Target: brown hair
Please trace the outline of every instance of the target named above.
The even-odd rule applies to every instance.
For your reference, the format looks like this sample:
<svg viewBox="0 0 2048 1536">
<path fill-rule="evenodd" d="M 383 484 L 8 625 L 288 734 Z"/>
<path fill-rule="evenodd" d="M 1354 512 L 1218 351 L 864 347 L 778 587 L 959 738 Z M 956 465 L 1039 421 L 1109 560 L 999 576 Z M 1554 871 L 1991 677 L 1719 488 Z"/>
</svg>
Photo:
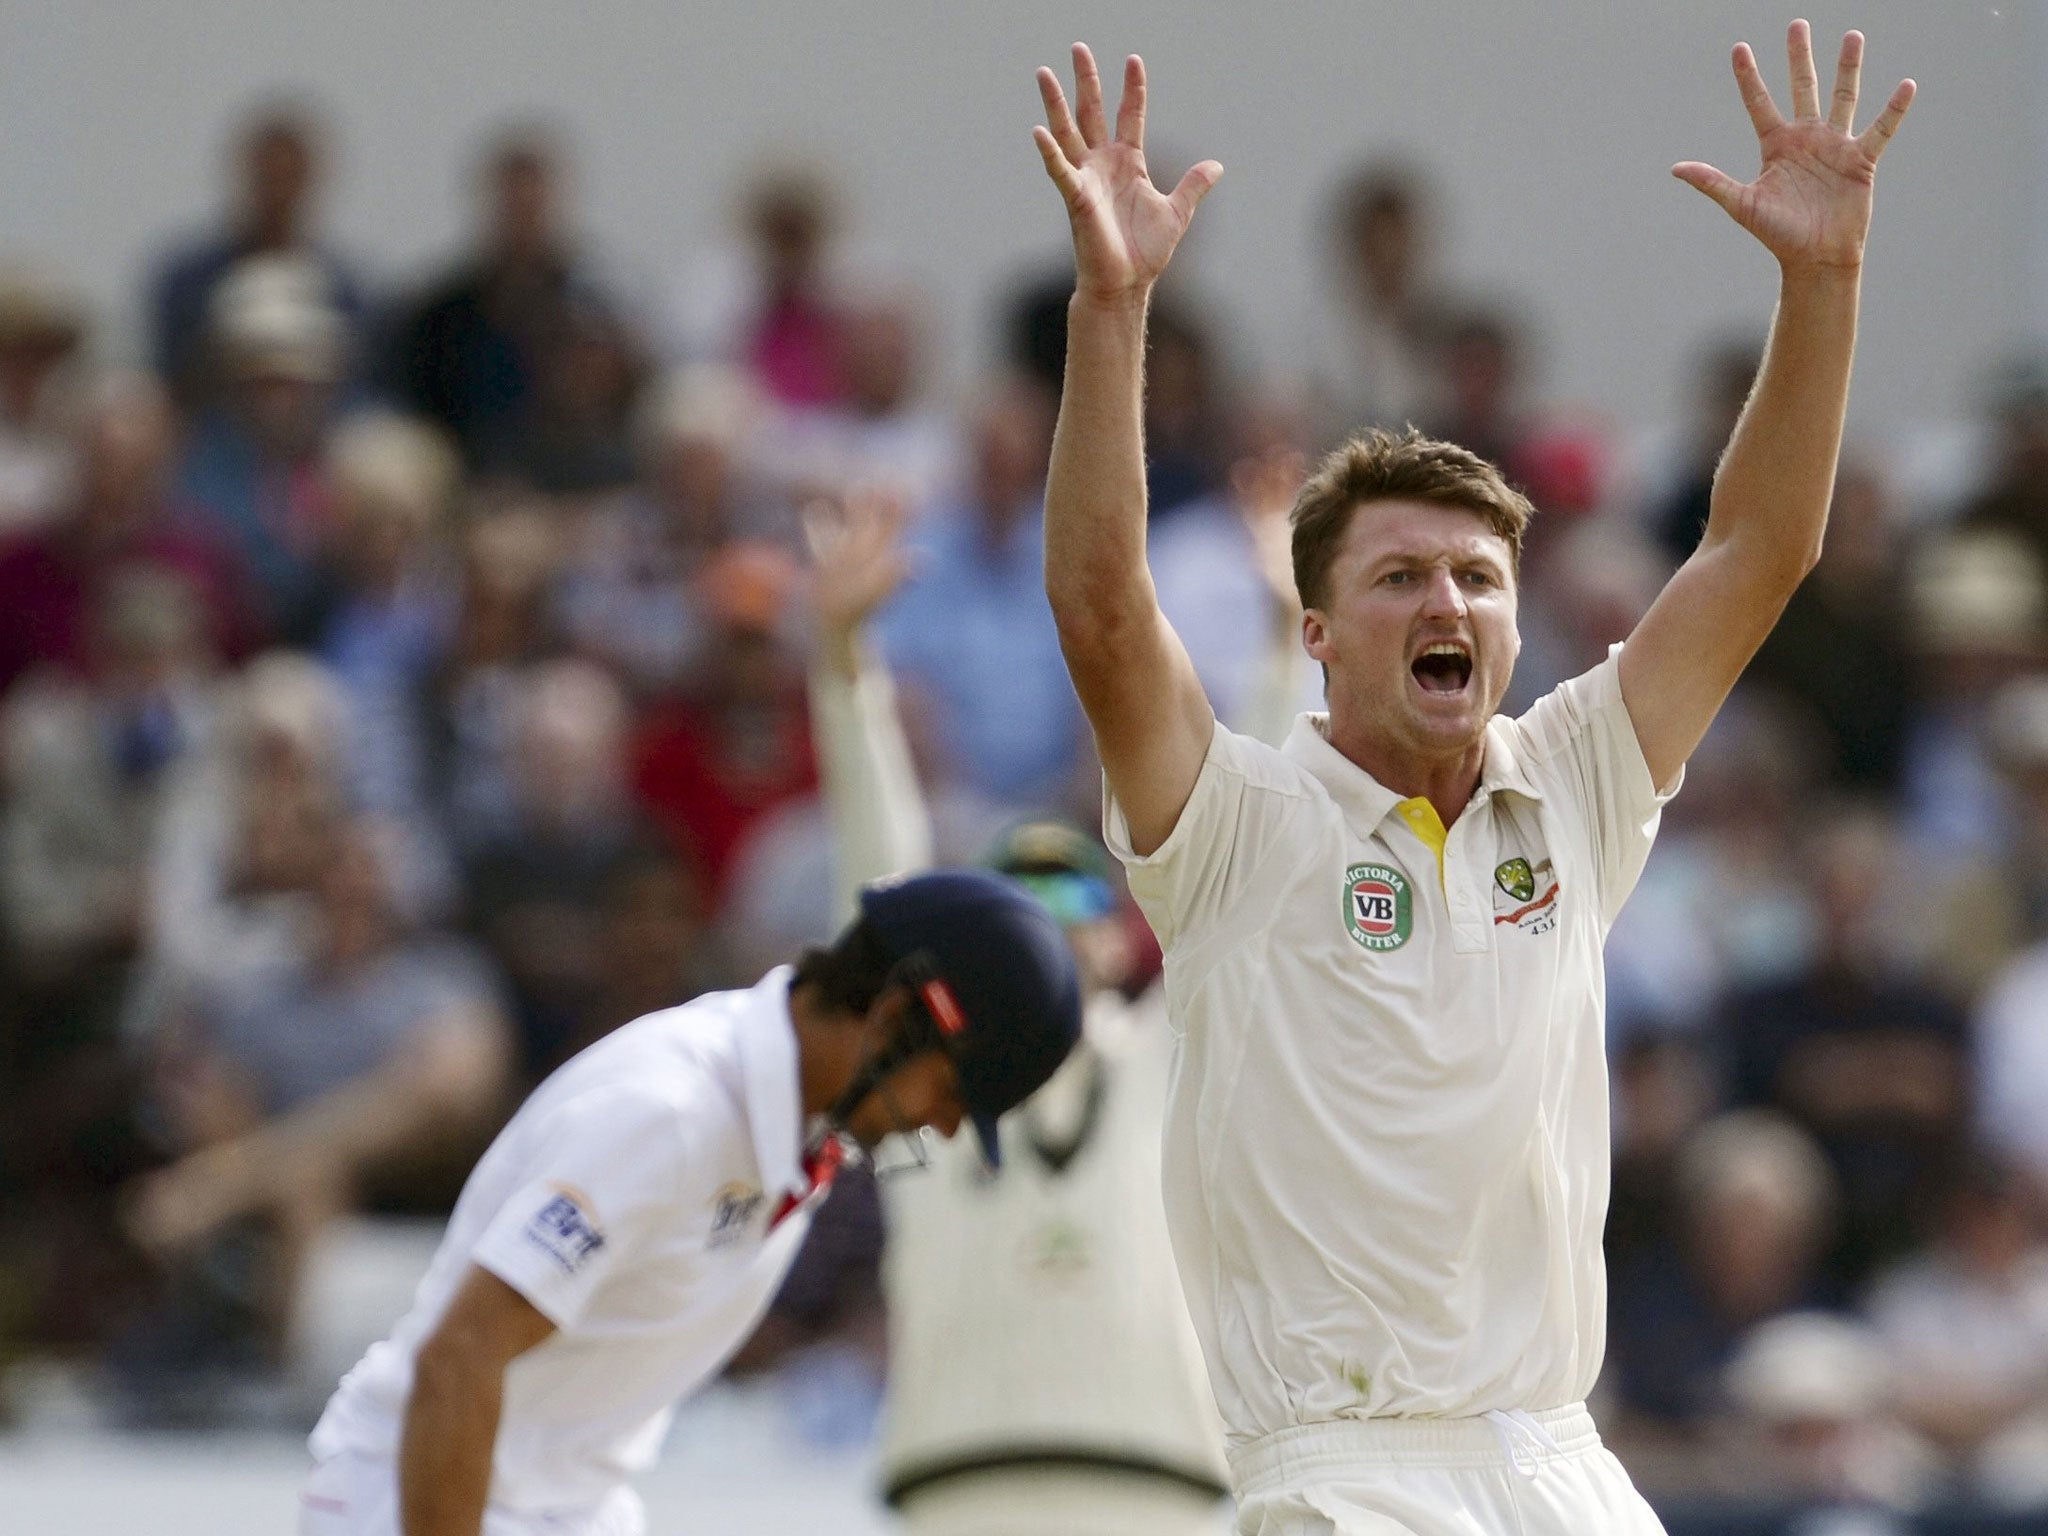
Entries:
<svg viewBox="0 0 2048 1536">
<path fill-rule="evenodd" d="M 1517 568 L 1523 535 L 1534 509 L 1527 497 L 1510 486 L 1496 467 L 1468 449 L 1427 437 L 1411 426 L 1397 432 L 1374 428 L 1361 433 L 1325 457 L 1300 491 L 1291 514 L 1293 572 L 1303 606 L 1320 607 L 1329 571 L 1356 509 L 1374 501 L 1414 500 L 1461 508 L 1479 516 L 1509 545 L 1511 566 Z"/>
</svg>

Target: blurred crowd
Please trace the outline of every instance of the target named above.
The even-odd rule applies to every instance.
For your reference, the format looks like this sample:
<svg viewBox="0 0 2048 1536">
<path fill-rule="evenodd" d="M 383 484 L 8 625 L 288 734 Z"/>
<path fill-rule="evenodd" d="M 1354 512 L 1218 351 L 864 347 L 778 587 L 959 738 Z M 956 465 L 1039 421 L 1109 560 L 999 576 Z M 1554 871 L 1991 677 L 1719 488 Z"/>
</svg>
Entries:
<svg viewBox="0 0 2048 1536">
<path fill-rule="evenodd" d="M 991 303 L 988 375 L 941 391 L 927 295 L 844 258 L 858 211 L 801 164 L 766 170 L 742 190 L 722 254 L 652 307 L 616 292 L 576 213 L 573 165 L 546 127 L 513 126 L 476 153 L 473 234 L 433 281 L 409 291 L 354 263 L 322 230 L 323 125 L 287 103 L 242 124 L 217 212 L 147 255 L 147 367 L 121 366 L 59 274 L 12 271 L 0 290 L 0 1355 L 93 1361 L 114 1416 L 143 1424 L 216 1416 L 281 1362 L 308 1245 L 340 1214 L 444 1210 L 472 1158 L 526 1088 L 580 1047 L 636 1015 L 757 974 L 830 928 L 832 878 L 805 697 L 818 602 L 800 538 L 806 507 L 881 485 L 911 508 L 911 577 L 876 623 L 947 857 L 969 859 L 1021 813 L 1097 820 L 1098 782 L 1040 582 L 1042 491 L 1062 362 L 1066 273 L 1028 270 Z M 1824 555 L 1694 763 L 1609 953 L 1616 1145 L 1604 1423 L 1649 1492 L 1856 1499 L 1908 1509 L 1951 1498 L 2048 1502 L 2048 363 L 1987 359 L 1982 452 L 1908 484 L 1886 443 L 1850 444 Z M 1612 426 L 1541 392 L 1536 314 L 1450 285 L 1435 187 L 1420 168 L 1376 163 L 1334 184 L 1298 348 L 1243 356 L 1223 303 L 1165 290 L 1156 303 L 1146 404 L 1155 573 L 1223 718 L 1242 718 L 1276 600 L 1252 548 L 1270 488 L 1358 425 L 1412 421 L 1494 457 L 1540 508 L 1524 558 L 1518 707 L 1605 655 L 1700 536 L 1716 460 L 1758 365 L 1755 338 L 1702 338 L 1686 420 Z M 850 1178 L 769 1330 L 778 1345 L 875 1337 L 876 1202 Z"/>
</svg>

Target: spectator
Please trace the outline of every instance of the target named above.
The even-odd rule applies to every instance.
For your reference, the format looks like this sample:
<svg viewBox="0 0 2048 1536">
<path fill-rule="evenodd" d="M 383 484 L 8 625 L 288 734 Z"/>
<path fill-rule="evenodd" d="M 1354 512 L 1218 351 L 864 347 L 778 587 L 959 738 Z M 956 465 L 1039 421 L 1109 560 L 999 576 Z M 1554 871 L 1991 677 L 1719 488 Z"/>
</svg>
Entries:
<svg viewBox="0 0 2048 1536">
<path fill-rule="evenodd" d="M 2041 1209 L 2048 1210 L 2048 943 L 2037 943 L 2017 956 L 1994 980 L 1977 1008 L 1974 1024 L 1974 1075 L 1979 1094 L 1977 1109 L 1979 1138 L 2028 1182 Z"/>
<path fill-rule="evenodd" d="M 1903 1262 L 1879 1282 L 1868 1299 L 1868 1317 L 1892 1366 L 1892 1398 L 1904 1420 L 1947 1454 L 1970 1486 L 2012 1504 L 2048 1503 L 2048 1257 L 2023 1180 L 1997 1160 L 1979 1155 L 1968 1160 L 1943 1190 L 1932 1248 Z"/>
<path fill-rule="evenodd" d="M 647 368 L 641 344 L 621 314 L 589 292 L 575 292 L 564 307 L 552 332 L 544 337 L 536 363 L 530 421 L 513 446 L 507 467 L 548 495 L 587 497 L 618 489 L 631 481 L 634 473 L 633 426 Z"/>
<path fill-rule="evenodd" d="M 74 367 L 85 341 L 87 323 L 72 299 L 52 286 L 27 276 L 0 281 L 0 536 L 41 525 L 57 515 L 72 490 L 75 396 Z"/>
<path fill-rule="evenodd" d="M 169 782 L 181 764 L 207 749 L 215 713 L 203 615 L 189 587 L 173 574 L 140 567 L 114 573 L 95 593 L 88 666 L 80 672 L 32 672 L 9 695 L 0 716 L 0 747 L 5 753 L 6 793 L 0 804 L 0 891 L 17 982 L 33 987 L 45 1023 L 73 1015 L 78 993 L 117 993 L 125 964 L 134 955 L 144 920 L 145 859 Z"/>
<path fill-rule="evenodd" d="M 602 915 L 597 925 L 601 987 L 593 1003 L 578 1021 L 579 1033 L 562 1045 L 564 1055 L 571 1054 L 629 1020 L 730 984 L 735 973 L 706 927 L 701 882 L 695 871 L 668 843 L 643 841 L 613 867 L 602 895 Z"/>
<path fill-rule="evenodd" d="M 702 568 L 695 584 L 711 630 L 701 664 L 677 695 L 657 706 L 641 725 L 632 749 L 634 790 L 646 811 L 705 876 L 708 911 L 718 914 L 748 837 L 777 809 L 813 794 L 817 781 L 803 687 L 802 660 L 787 630 L 800 610 L 796 600 L 801 573 L 794 556 L 777 545 L 740 542 L 728 546 Z"/>
<path fill-rule="evenodd" d="M 1198 311 L 1170 300 L 1155 302 L 1148 329 L 1144 405 L 1147 512 L 1155 524 L 1167 520 L 1181 508 L 1220 490 L 1224 476 L 1223 446 L 1227 441 L 1222 361 L 1208 319 Z"/>
<path fill-rule="evenodd" d="M 1748 1421 L 1738 1427 L 1742 1491 L 1752 1498 L 1762 1495 L 1793 1504 L 1913 1511 L 1923 1506 L 1934 1489 L 1939 1467 L 1929 1448 L 1901 1422 L 1895 1404 L 1899 1373 L 1876 1335 L 1847 1318 L 1809 1312 L 1775 1318 L 1758 1327 L 1727 1372 L 1728 1400 Z"/>
<path fill-rule="evenodd" d="M 1911 1216 L 1968 1132 L 1967 1020 L 1948 999 L 1925 984 L 1914 970 L 1909 924 L 1919 899 L 1904 850 L 1884 818 L 1859 810 L 1825 820 L 1808 842 L 1806 855 L 1821 924 L 1819 949 L 1802 972 L 1781 983 L 1734 993 L 1723 1009 L 1731 1100 L 1738 1105 L 1773 1105 L 1809 1131 L 1826 1151 L 1842 1190 L 1841 1222 L 1826 1273 L 1833 1297 L 1841 1298 L 1912 1247 L 1918 1235 Z"/>
<path fill-rule="evenodd" d="M 2007 683 L 2038 670 L 2048 658 L 2048 587 L 2032 547 L 2011 533 L 1980 530 L 1939 537 L 1918 550 L 1908 574 L 1908 604 L 1914 651 L 1914 707 L 1906 739 L 1901 808 L 1914 844 L 1936 867 L 1996 858 L 2011 844 L 2014 830 L 2012 804 L 1998 773 L 1990 732 L 1991 702 Z"/>
<path fill-rule="evenodd" d="M 1771 1112 L 1751 1110 L 1708 1121 L 1688 1139 L 1678 1165 L 1671 1241 L 1654 1245 L 1614 1271 L 1607 1369 L 1623 1411 L 1671 1428 L 1697 1431 L 1721 1408 L 1721 1376 L 1751 1327 L 1813 1300 L 1816 1263 L 1826 1245 L 1834 1201 L 1834 1180 L 1820 1151 L 1801 1130 Z"/>
<path fill-rule="evenodd" d="M 522 678 L 559 648 L 547 599 L 560 564 L 561 524 L 551 505 L 533 500 L 518 500 L 483 513 L 464 530 L 460 598 L 440 670 L 427 699 L 426 721 L 437 733 L 429 757 L 435 768 L 433 800 L 440 808 L 453 847 L 459 856 L 495 836 L 516 820 L 515 760 Z"/>
<path fill-rule="evenodd" d="M 1524 399 L 1527 361 L 1524 327 L 1504 312 L 1472 307 L 1442 321 L 1438 343 L 1439 393 L 1427 404 L 1424 425 L 1432 434 L 1463 445 L 1500 467 L 1515 484 L 1526 480 L 1521 454 L 1532 436 Z"/>
<path fill-rule="evenodd" d="M 914 576 L 880 621 L 880 640 L 914 710 L 926 710 L 944 785 L 997 807 L 1019 810 L 1057 803 L 1072 792 L 1082 751 L 1081 715 L 1064 667 L 1042 581 L 1043 495 L 1052 421 L 1049 401 L 1032 385 L 1010 380 L 987 391 L 972 416 L 972 477 L 963 503 L 937 508 L 923 521 L 914 544 Z"/>
<path fill-rule="evenodd" d="M 1818 938 L 1818 921 L 1802 865 L 1800 831 L 1811 794 L 1813 753 L 1791 719 L 1738 689 L 1687 767 L 1686 793 L 1669 806 L 1656 855 L 1610 934 L 1606 952 L 1609 1049 L 1623 1049 L 1638 1034 L 1712 1029 L 1725 995 L 1784 982 L 1808 969 Z"/>
<path fill-rule="evenodd" d="M 1337 263 L 1336 317 L 1318 317 L 1311 331 L 1312 365 L 1323 414 L 1323 436 L 1335 443 L 1370 425 L 1395 429 L 1420 418 L 1438 392 L 1436 350 L 1442 317 L 1433 269 L 1432 189 L 1413 167 L 1382 163 L 1357 170 L 1337 196 L 1331 217 L 1332 250 Z"/>
<path fill-rule="evenodd" d="M 1954 997 L 1971 1004 L 1985 997 L 2022 950 L 2048 929 L 2048 679 L 2037 675 L 2018 678 L 1998 688 L 1988 707 L 1985 736 L 2009 817 L 2010 833 L 1995 855 L 1953 861 L 1944 869 L 1932 915 L 1934 972 Z M 1980 1016 L 1978 1028 L 1981 1052 L 1984 1024 Z"/>
<path fill-rule="evenodd" d="M 1236 729 L 1277 744 L 1294 719 L 1254 720 L 1254 703 L 1272 689 L 1263 673 L 1273 655 L 1276 633 L 1283 635 L 1292 684 L 1283 691 L 1297 709 L 1320 708 L 1321 688 L 1318 672 L 1302 650 L 1299 635 L 1301 605 L 1294 588 L 1288 515 L 1307 473 L 1307 425 L 1300 412 L 1277 400 L 1240 412 L 1234 433 L 1239 445 L 1222 491 L 1189 504 L 1148 536 L 1148 560 L 1163 611 L 1182 637 L 1217 716 Z"/>
<path fill-rule="evenodd" d="M 810 166 L 793 164 L 760 172 L 741 195 L 741 226 L 749 249 L 737 270 L 693 269 L 674 306 L 675 348 L 683 362 L 720 362 L 742 369 L 772 403 L 799 410 L 830 406 L 842 401 L 840 313 L 831 270 L 841 220 L 832 187 Z"/>
<path fill-rule="evenodd" d="M 339 430 L 328 454 L 336 548 L 330 576 L 331 592 L 318 650 L 348 698 L 352 727 L 346 754 L 355 807 L 405 829 L 402 882 L 408 911 L 416 914 L 445 907 L 454 870 L 434 790 L 434 744 L 429 695 L 449 646 L 456 600 L 454 575 L 444 557 L 460 466 L 440 433 L 420 423 L 396 417 L 362 417 Z"/>
<path fill-rule="evenodd" d="M 1714 476 L 1723 449 L 1750 394 L 1763 357 L 1760 343 L 1748 339 L 1724 340 L 1707 349 L 1698 361 L 1692 387 L 1691 413 L 1658 488 L 1644 514 L 1644 527 L 1672 569 L 1681 563 L 1696 549 L 1706 525 Z"/>
<path fill-rule="evenodd" d="M 1630 1271 L 1678 1241 L 1678 1185 L 1686 1144 L 1714 1107 L 1714 1084 L 1710 1065 L 1699 1040 L 1682 1033 L 1645 1033 L 1629 1038 L 1616 1053 L 1613 1065 L 1614 1109 L 1613 1175 L 1604 1245 L 1610 1272 Z"/>
<path fill-rule="evenodd" d="M 633 490 L 588 508 L 572 534 L 553 602 L 567 637 L 582 651 L 610 665 L 640 694 L 670 690 L 699 660 L 705 625 L 693 597 L 693 576 L 708 557 L 729 539 L 788 536 L 781 503 L 764 487 L 754 448 L 762 404 L 740 375 L 710 364 L 682 370 L 656 388 L 644 405 L 639 435 L 639 479 Z"/>
<path fill-rule="evenodd" d="M 475 848 L 464 862 L 470 929 L 492 955 L 510 984 L 524 1080 L 536 1082 L 577 1047 L 596 1037 L 592 1016 L 607 997 L 605 923 L 620 873 L 646 846 L 628 792 L 625 750 L 628 715 L 620 690 L 606 673 L 585 661 L 543 662 L 521 678 L 516 713 L 512 818 Z"/>
<path fill-rule="evenodd" d="M 1814 572 L 1797 591 L 1752 664 L 1748 685 L 1772 688 L 1807 712 L 1826 738 L 1825 777 L 1830 787 L 1861 793 L 1887 793 L 1897 784 L 1903 762 L 1911 701 L 1911 676 L 1899 541 L 1893 529 L 1883 482 L 1869 465 L 1851 460 L 1838 471 L 1826 542 Z"/>
<path fill-rule="evenodd" d="M 251 1308 L 256 1337 L 194 1335 L 200 1321 L 185 1314 L 191 1292 L 175 1290 L 170 1306 L 126 1341 L 119 1356 L 124 1378 L 144 1412 L 161 1411 L 160 1390 L 175 1391 L 194 1364 L 276 1364 L 288 1336 L 299 1261 L 324 1224 L 360 1204 L 365 1181 L 385 1180 L 402 1195 L 430 1200 L 496 1123 L 509 1041 L 493 978 L 474 953 L 448 939 L 405 931 L 374 831 L 357 822 L 343 828 L 316 880 L 312 942 L 306 952 L 193 996 L 183 1029 L 163 1043 L 160 1105 L 176 1158 L 135 1190 L 136 1236 L 176 1273 L 200 1265 L 224 1243 L 274 1242 Z"/>
<path fill-rule="evenodd" d="M 159 264 L 149 293 L 151 363 L 181 409 L 194 410 L 207 403 L 215 380 L 212 338 L 218 289 L 229 273 L 253 257 L 281 258 L 305 269 L 317 303 L 337 313 L 345 330 L 359 333 L 365 312 L 364 296 L 348 264 L 323 245 L 316 229 L 315 201 L 324 167 L 321 128 L 302 104 L 278 103 L 262 107 L 245 118 L 236 136 L 233 153 L 235 181 L 222 225 L 214 233 L 194 238 L 172 249 Z"/>
<path fill-rule="evenodd" d="M 1067 328 L 1067 308 L 1073 293 L 1072 274 L 1063 267 L 1013 283 L 1002 313 L 1003 363 L 1019 376 L 1037 384 L 1056 402 L 1063 387 Z"/>
<path fill-rule="evenodd" d="M 320 628 L 329 594 L 325 577 L 334 534 L 326 452 L 344 351 L 340 317 L 319 292 L 316 271 L 300 257 L 252 257 L 226 274 L 215 287 L 211 335 L 221 363 L 221 385 L 215 402 L 199 413 L 186 448 L 180 483 L 210 531 L 234 548 L 260 589 L 268 631 L 284 643 L 306 645 Z"/>
<path fill-rule="evenodd" d="M 1567 678 L 1578 676 L 1605 658 L 1610 647 L 1625 639 L 1660 591 L 1663 578 L 1655 555 L 1631 526 L 1606 519 L 1585 519 L 1571 522 L 1524 551 L 1520 605 L 1523 648 L 1502 707 L 1511 714 L 1526 709 Z M 1549 520 L 1546 506 L 1531 524 L 1532 531 Z"/>
<path fill-rule="evenodd" d="M 1988 482 L 1969 498 L 1956 518 L 1960 529 L 2007 534 L 2027 544 L 2038 567 L 2048 568 L 2048 359 L 2027 356 L 2007 364 L 1994 384 L 1993 409 L 1997 435 Z"/>
<path fill-rule="evenodd" d="M 436 423 L 453 437 L 472 472 L 504 473 L 522 470 L 523 437 L 532 428 L 551 348 L 572 334 L 579 305 L 605 305 L 599 287 L 563 216 L 565 170 L 560 149 L 549 134 L 521 128 L 501 136 L 485 154 L 478 174 L 479 226 L 471 250 L 409 306 L 399 321 L 387 365 L 389 391 L 407 409 Z"/>
<path fill-rule="evenodd" d="M 304 955 L 312 926 L 311 893 L 349 803 L 344 764 L 350 726 L 346 696 L 327 670 L 301 655 L 274 651 L 251 662 L 226 692 L 209 750 L 180 763 L 160 813 L 148 873 L 142 967 L 128 1007 L 131 1035 L 152 1038 L 191 998 L 232 988 L 241 978 L 287 967 Z"/>
<path fill-rule="evenodd" d="M 86 667 L 95 592 L 119 571 L 136 568 L 161 571 L 185 580 L 200 600 L 210 648 L 218 655 L 237 660 L 249 650 L 254 628 L 241 571 L 227 551 L 191 523 L 165 490 L 174 429 L 162 392 L 143 376 L 127 375 L 107 380 L 97 389 L 80 426 L 78 482 L 58 519 L 0 547 L 0 693 L 38 662 L 76 671 Z"/>
<path fill-rule="evenodd" d="M 0 1280 L 16 1299 L 8 1311 L 43 1341 L 74 1345 L 101 1342 L 144 1276 L 119 1236 L 115 1212 L 117 1183 L 147 1155 L 132 1111 L 136 1085 L 118 1025 L 146 914 L 147 856 L 168 788 L 184 764 L 209 749 L 214 712 L 203 617 L 188 587 L 167 572 L 132 568 L 111 575 L 95 594 L 89 671 L 31 671 L 0 707 L 0 755 L 4 755 L 5 790 L 0 802 L 0 998 Z"/>
<path fill-rule="evenodd" d="M 841 395 L 835 404 L 792 413 L 781 450 L 791 458 L 789 470 L 804 494 L 827 494 L 846 485 L 887 484 L 919 509 L 955 484 L 957 444 L 953 420 L 924 399 L 925 338 L 931 306 L 905 285 L 873 287 L 842 301 L 838 323 L 836 367 Z"/>
</svg>

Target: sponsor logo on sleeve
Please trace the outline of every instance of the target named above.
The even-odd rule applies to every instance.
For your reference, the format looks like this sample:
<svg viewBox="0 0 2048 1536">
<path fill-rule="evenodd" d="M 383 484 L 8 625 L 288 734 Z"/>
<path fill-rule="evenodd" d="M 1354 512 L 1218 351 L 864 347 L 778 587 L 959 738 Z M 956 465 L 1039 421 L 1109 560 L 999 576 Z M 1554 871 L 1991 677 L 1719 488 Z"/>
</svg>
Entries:
<svg viewBox="0 0 2048 1536">
<path fill-rule="evenodd" d="M 1391 951 L 1405 945 L 1412 931 L 1412 895 L 1410 883 L 1400 871 L 1379 863 L 1361 863 L 1348 866 L 1344 879 L 1344 914 L 1348 933 L 1361 946 L 1372 951 Z"/>
<path fill-rule="evenodd" d="M 523 1230 L 525 1238 L 549 1257 L 565 1274 L 574 1275 L 604 1246 L 605 1238 L 588 1208 L 590 1203 L 586 1197 L 566 1186 L 553 1186 L 552 1196 L 529 1220 Z"/>
<path fill-rule="evenodd" d="M 707 1245 L 712 1248 L 724 1247 L 743 1238 L 751 1228 L 753 1219 L 764 1203 L 764 1193 L 758 1188 L 749 1184 L 734 1182 L 721 1187 L 714 1196 L 713 1217 Z"/>
</svg>

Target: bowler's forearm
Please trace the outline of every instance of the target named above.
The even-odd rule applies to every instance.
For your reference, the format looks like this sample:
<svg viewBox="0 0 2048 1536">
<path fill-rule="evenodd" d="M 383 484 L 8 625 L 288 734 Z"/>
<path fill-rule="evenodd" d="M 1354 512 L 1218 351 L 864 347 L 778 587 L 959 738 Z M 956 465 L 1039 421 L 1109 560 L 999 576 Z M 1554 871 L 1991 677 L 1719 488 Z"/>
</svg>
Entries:
<svg viewBox="0 0 2048 1536">
<path fill-rule="evenodd" d="M 1145 561 L 1146 502 L 1142 415 L 1146 296 L 1142 293 L 1109 302 L 1077 294 L 1070 304 L 1065 381 L 1048 476 L 1045 553 L 1047 590 L 1064 631 L 1095 618 L 1108 622 L 1154 601 Z"/>
<path fill-rule="evenodd" d="M 1787 270 L 1760 374 L 1716 474 L 1706 541 L 1736 540 L 1760 561 L 1785 569 L 1794 583 L 1818 557 L 1838 462 L 1854 352 L 1860 288 L 1860 267 Z"/>
</svg>

